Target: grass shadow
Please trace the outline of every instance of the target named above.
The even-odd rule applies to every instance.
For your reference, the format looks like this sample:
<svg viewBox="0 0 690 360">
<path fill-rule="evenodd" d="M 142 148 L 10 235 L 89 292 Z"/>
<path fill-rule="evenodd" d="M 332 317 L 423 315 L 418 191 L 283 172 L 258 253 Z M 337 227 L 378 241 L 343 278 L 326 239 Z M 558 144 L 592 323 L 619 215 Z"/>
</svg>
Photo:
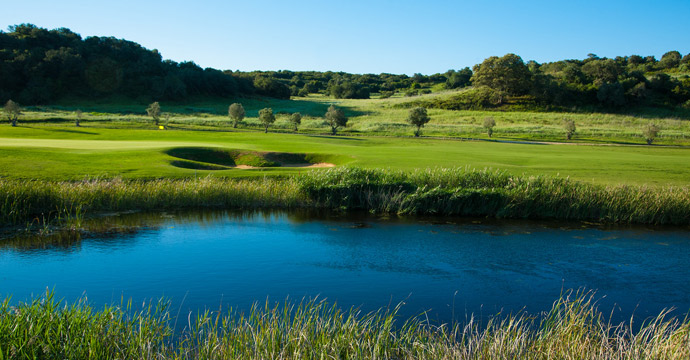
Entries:
<svg viewBox="0 0 690 360">
<path fill-rule="evenodd" d="M 42 129 L 45 131 L 52 132 L 67 133 L 71 133 L 89 135 L 99 135 L 99 133 L 91 132 L 80 130 L 57 129 L 56 129 Z"/>
</svg>

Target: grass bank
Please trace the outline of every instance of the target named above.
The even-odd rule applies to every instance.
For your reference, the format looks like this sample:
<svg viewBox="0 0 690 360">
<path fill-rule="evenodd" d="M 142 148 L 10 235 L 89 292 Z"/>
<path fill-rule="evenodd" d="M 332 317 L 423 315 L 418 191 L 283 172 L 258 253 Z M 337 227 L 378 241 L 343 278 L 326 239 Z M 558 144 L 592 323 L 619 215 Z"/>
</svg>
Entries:
<svg viewBox="0 0 690 360">
<path fill-rule="evenodd" d="M 130 305 L 110 306 L 97 310 L 84 301 L 73 304 L 62 304 L 50 294 L 29 303 L 11 306 L 7 298 L 0 306 L 0 359 L 20 358 L 177 359 L 183 358 L 284 359 L 520 359 L 687 359 L 690 355 L 690 320 L 673 318 L 664 312 L 639 324 L 639 320 L 614 324 L 597 308 L 596 301 L 591 294 L 569 292 L 554 303 L 550 311 L 536 315 L 521 313 L 506 316 L 499 315 L 480 325 L 471 317 L 462 325 L 432 325 L 418 318 L 402 319 L 397 316 L 398 307 L 365 314 L 353 309 L 346 311 L 325 302 L 309 301 L 293 304 L 255 306 L 246 314 L 230 310 L 226 312 L 206 312 L 193 316 L 182 315 L 180 319 L 170 311 L 164 301 L 152 304 L 139 311 L 132 311 Z M 174 330 L 177 320 L 186 324 L 185 330 L 175 335 Z M 632 330 L 631 324 L 640 325 L 640 329 Z"/>
<path fill-rule="evenodd" d="M 306 172 L 302 175 L 285 178 L 232 179 L 209 177 L 194 179 L 130 180 L 91 180 L 72 182 L 22 181 L 0 178 L 0 224 L 50 227 L 54 222 L 78 228 L 84 215 L 107 211 L 158 210 L 194 208 L 242 209 L 265 208 L 312 208 L 342 210 L 362 210 L 376 213 L 425 214 L 539 219 L 584 220 L 617 223 L 665 224 L 690 225 L 690 188 L 684 187 L 604 186 L 573 181 L 566 178 L 515 176 L 499 171 L 479 171 L 460 168 L 420 170 L 409 172 L 389 170 L 373 170 L 348 167 Z"/>
</svg>

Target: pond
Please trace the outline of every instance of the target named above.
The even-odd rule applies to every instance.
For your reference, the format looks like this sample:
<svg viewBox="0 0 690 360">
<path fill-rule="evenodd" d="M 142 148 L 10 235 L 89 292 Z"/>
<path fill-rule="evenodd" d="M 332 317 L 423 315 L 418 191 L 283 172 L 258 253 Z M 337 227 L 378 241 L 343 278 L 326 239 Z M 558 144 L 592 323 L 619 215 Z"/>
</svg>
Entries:
<svg viewBox="0 0 690 360">
<path fill-rule="evenodd" d="M 471 313 L 483 320 L 499 312 L 515 312 L 523 309 L 531 313 L 548 310 L 564 289 L 594 289 L 606 316 L 615 308 L 614 319 L 642 318 L 658 314 L 662 309 L 676 307 L 675 315 L 683 316 L 690 308 L 690 232 L 687 228 L 606 227 L 580 223 L 558 223 L 477 219 L 379 217 L 365 214 L 322 214 L 272 211 L 264 212 L 207 212 L 140 214 L 116 214 L 91 221 L 85 234 L 62 234 L 46 239 L 12 237 L 0 240 L 0 297 L 12 296 L 12 302 L 24 301 L 53 289 L 57 297 L 71 302 L 85 295 L 91 304 L 116 304 L 131 299 L 136 304 L 164 297 L 170 300 L 173 310 L 183 312 L 232 307 L 246 310 L 254 301 L 271 303 L 317 297 L 347 308 L 354 306 L 369 311 L 405 302 L 400 315 L 407 317 L 425 313 L 434 322 L 464 321 Z"/>
</svg>

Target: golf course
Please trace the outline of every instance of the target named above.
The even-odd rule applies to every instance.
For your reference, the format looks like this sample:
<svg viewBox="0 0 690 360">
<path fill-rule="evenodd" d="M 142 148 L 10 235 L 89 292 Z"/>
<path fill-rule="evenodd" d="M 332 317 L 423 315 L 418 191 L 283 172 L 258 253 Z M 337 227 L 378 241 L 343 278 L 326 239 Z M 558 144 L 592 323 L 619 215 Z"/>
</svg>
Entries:
<svg viewBox="0 0 690 360">
<path fill-rule="evenodd" d="M 672 0 L 638 8 L 622 1 L 573 7 L 559 4 L 430 2 L 304 4 L 300 2 L 114 3 L 90 5 L 69 1 L 10 3 L 0 14 L 18 22 L 0 33 L 0 308 L 0 359 L 624 359 L 689 359 L 690 350 L 690 60 L 685 35 L 687 4 Z M 45 29 L 26 21 L 78 23 L 85 33 L 114 32 L 116 36 L 83 35 L 64 27 Z M 639 31 L 622 19 L 643 19 L 646 25 Z"/>
</svg>

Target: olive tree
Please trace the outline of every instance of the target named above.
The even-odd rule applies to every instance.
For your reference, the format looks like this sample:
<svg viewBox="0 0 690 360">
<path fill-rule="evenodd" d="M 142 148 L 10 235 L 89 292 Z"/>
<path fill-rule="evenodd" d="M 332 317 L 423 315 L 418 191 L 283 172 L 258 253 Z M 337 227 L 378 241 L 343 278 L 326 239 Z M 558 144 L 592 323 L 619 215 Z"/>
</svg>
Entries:
<svg viewBox="0 0 690 360">
<path fill-rule="evenodd" d="M 660 128 L 656 125 L 652 123 L 648 123 L 643 129 L 643 135 L 648 145 L 651 145 L 660 132 Z"/>
<path fill-rule="evenodd" d="M 238 103 L 234 103 L 228 107 L 228 114 L 231 119 L 233 122 L 233 128 L 237 128 L 239 122 L 243 120 L 245 116 L 245 111 L 242 104 Z"/>
<path fill-rule="evenodd" d="M 75 113 L 75 125 L 76 127 L 80 127 L 80 121 L 82 120 L 83 116 L 83 115 L 82 111 L 78 109 Z"/>
<path fill-rule="evenodd" d="M 566 118 L 563 122 L 563 126 L 565 130 L 566 134 L 566 138 L 567 140 L 571 140 L 572 136 L 575 134 L 576 130 L 576 126 L 573 120 L 567 119 Z"/>
<path fill-rule="evenodd" d="M 347 118 L 342 110 L 337 108 L 333 105 L 331 105 L 325 115 L 327 121 L 331 128 L 333 135 L 336 135 L 338 127 L 345 126 L 347 122 Z"/>
<path fill-rule="evenodd" d="M 161 110 L 160 106 L 158 102 L 155 102 L 150 104 L 146 110 L 147 114 L 153 118 L 154 122 L 155 125 L 159 125 L 159 122 L 161 114 Z"/>
<path fill-rule="evenodd" d="M 21 115 L 21 109 L 19 105 L 15 102 L 11 100 L 8 100 L 4 107 L 4 112 L 11 124 L 14 128 L 17 124 L 18 117 Z"/>
<path fill-rule="evenodd" d="M 290 123 L 292 123 L 294 127 L 294 131 L 296 132 L 298 131 L 298 127 L 301 123 L 302 116 L 301 115 L 298 111 L 297 113 L 293 113 L 290 117 Z"/>
<path fill-rule="evenodd" d="M 409 114 L 407 120 L 412 125 L 416 126 L 416 129 L 414 133 L 415 137 L 419 137 L 421 133 L 421 129 L 424 125 L 430 121 L 430 119 L 425 108 L 423 107 L 416 107 L 409 110 Z"/>
<path fill-rule="evenodd" d="M 275 115 L 273 114 L 273 110 L 270 108 L 264 108 L 259 111 L 259 118 L 260 122 L 264 125 L 265 129 L 265 133 L 269 132 L 268 131 L 268 127 L 275 122 Z"/>
<path fill-rule="evenodd" d="M 496 123 L 493 117 L 487 117 L 484 119 L 483 126 L 486 130 L 489 138 L 491 138 L 491 137 L 493 133 L 493 128 L 495 127 Z"/>
</svg>

